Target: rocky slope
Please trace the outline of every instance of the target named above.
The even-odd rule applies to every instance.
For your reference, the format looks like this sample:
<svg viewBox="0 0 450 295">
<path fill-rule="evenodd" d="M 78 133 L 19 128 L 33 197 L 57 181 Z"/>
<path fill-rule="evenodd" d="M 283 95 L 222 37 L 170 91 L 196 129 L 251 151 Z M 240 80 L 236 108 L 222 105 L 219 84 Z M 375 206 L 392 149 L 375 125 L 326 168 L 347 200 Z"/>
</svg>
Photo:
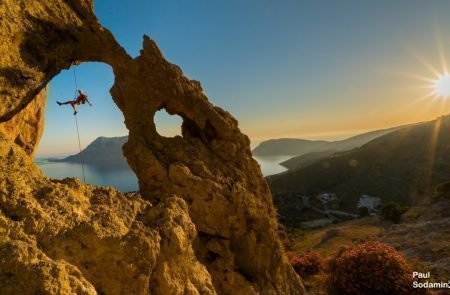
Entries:
<svg viewBox="0 0 450 295">
<path fill-rule="evenodd" d="M 196 258 L 193 247 L 196 236 L 195 226 L 190 219 L 186 202 L 175 196 L 169 197 L 156 206 L 136 195 L 127 195 L 109 188 L 95 187 L 81 183 L 78 179 L 54 180 L 46 178 L 24 152 L 1 136 L 0 144 L 0 290 L 2 294 L 205 294 L 216 294 L 208 271 Z"/>
<path fill-rule="evenodd" d="M 430 198 L 425 201 L 425 203 L 410 209 L 402 216 L 402 223 L 393 225 L 382 234 L 382 241 L 391 245 L 402 252 L 406 257 L 420 261 L 426 270 L 431 272 L 431 276 L 432 281 L 447 280 L 450 269 L 450 199 L 448 194 L 446 197 L 438 199 Z"/>
<path fill-rule="evenodd" d="M 285 257 L 277 232 L 277 222 L 270 192 L 257 163 L 251 156 L 249 140 L 239 129 L 237 121 L 227 112 L 210 104 L 199 83 L 186 78 L 178 67 L 166 61 L 156 45 L 149 37 L 144 37 L 143 49 L 137 58 L 131 58 L 115 40 L 111 33 L 99 24 L 93 12 L 93 3 L 88 0 L 5 0 L 0 3 L 0 96 L 0 122 L 12 121 L 34 99 L 56 74 L 75 63 L 90 61 L 104 62 L 111 66 L 115 75 L 115 83 L 111 91 L 114 101 L 124 115 L 129 137 L 123 151 L 128 163 L 139 179 L 141 197 L 124 195 L 110 189 L 83 185 L 75 180 L 56 181 L 45 178 L 21 149 L 2 136 L 0 146 L 2 244 L 0 252 L 1 273 L 0 286 L 2 294 L 35 294 L 35 290 L 45 294 L 303 294 L 302 284 Z M 167 139 L 157 133 L 153 119 L 155 112 L 162 108 L 183 118 L 182 136 Z M 42 132 L 42 127 L 37 126 L 35 132 Z"/>
</svg>

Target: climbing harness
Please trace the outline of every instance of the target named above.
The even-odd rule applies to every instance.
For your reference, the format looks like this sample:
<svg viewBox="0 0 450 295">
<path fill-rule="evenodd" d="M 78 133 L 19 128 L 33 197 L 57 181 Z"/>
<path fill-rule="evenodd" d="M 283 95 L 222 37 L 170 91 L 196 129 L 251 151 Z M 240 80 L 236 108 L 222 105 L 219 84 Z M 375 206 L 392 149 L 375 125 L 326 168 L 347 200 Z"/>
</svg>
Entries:
<svg viewBox="0 0 450 295">
<path fill-rule="evenodd" d="M 77 117 L 77 113 L 74 114 L 76 126 L 78 139 L 79 151 L 80 158 L 81 162 L 82 172 L 83 180 L 86 184 L 86 182 L 84 167 L 84 162 L 82 153 L 80 136 L 78 122 Z M 75 99 L 77 96 L 78 87 L 77 80 L 76 71 L 74 67 L 73 69 L 75 86 Z"/>
</svg>

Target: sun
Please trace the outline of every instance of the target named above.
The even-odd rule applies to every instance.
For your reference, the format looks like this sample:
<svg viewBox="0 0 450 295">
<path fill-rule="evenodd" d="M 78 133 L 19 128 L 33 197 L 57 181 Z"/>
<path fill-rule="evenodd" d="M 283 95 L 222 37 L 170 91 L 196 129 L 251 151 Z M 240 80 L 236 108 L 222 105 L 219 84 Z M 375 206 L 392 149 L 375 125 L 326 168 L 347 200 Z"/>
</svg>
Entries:
<svg viewBox="0 0 450 295">
<path fill-rule="evenodd" d="M 443 74 L 445 75 L 441 75 L 434 83 L 434 94 L 438 96 L 446 98 L 450 97 L 450 74 Z"/>
</svg>

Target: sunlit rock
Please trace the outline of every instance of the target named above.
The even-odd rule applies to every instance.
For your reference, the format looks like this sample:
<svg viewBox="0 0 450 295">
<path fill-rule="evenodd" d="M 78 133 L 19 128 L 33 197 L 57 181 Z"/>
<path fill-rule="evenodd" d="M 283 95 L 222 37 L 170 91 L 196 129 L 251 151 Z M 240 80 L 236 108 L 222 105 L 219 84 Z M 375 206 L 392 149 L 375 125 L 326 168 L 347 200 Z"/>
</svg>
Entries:
<svg viewBox="0 0 450 295">
<path fill-rule="evenodd" d="M 12 273 L 0 272 L 1 278 L 15 282 L 25 278 L 43 294 L 75 293 L 82 288 L 87 295 L 93 291 L 104 294 L 304 294 L 301 282 L 285 258 L 277 231 L 277 222 L 270 192 L 258 165 L 251 155 L 249 140 L 238 128 L 238 122 L 227 112 L 210 104 L 199 83 L 185 77 L 179 67 L 166 61 L 155 43 L 145 36 L 140 57 L 131 58 L 115 40 L 111 33 L 98 23 L 90 1 L 74 0 L 7 0 L 0 3 L 0 37 L 2 41 L 0 48 L 0 122 L 11 122 L 36 101 L 36 97 L 56 74 L 76 63 L 87 61 L 97 61 L 109 64 L 115 73 L 115 83 L 111 91 L 114 100 L 124 115 L 130 137 L 123 150 L 128 163 L 139 179 L 140 195 L 123 194 L 109 188 L 97 188 L 72 179 L 62 181 L 50 180 L 41 173 L 26 153 L 32 154 L 43 128 L 41 123 L 33 124 L 15 132 L 5 132 L 0 141 L 0 232 L 6 245 L 22 245 L 16 261 L 10 250 L 0 253 L 0 259 L 7 259 L 4 265 L 13 265 L 18 270 Z M 160 136 L 155 129 L 154 113 L 162 108 L 183 118 L 182 135 L 171 138 Z M 39 276 L 29 275 L 35 259 L 49 263 Z M 27 144 L 34 131 L 36 143 Z M 14 287 L 1 293 L 14 295 Z"/>
</svg>

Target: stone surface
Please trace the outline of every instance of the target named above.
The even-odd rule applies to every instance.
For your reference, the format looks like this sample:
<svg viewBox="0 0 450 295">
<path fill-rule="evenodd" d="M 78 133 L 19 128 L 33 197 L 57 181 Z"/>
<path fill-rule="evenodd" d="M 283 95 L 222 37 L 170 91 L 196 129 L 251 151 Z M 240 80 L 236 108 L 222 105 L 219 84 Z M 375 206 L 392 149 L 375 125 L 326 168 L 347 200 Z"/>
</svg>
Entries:
<svg viewBox="0 0 450 295">
<path fill-rule="evenodd" d="M 189 215 L 185 201 L 175 196 L 168 197 L 155 206 L 135 194 L 124 194 L 109 188 L 97 187 L 84 184 L 77 179 L 53 180 L 46 178 L 23 151 L 0 134 L 0 294 L 198 294 L 216 294 L 209 273 L 196 257 L 193 247 L 197 234 Z"/>
<path fill-rule="evenodd" d="M 4 0 L 0 2 L 0 65 L 0 95 L 2 99 L 0 106 L 0 122 L 9 120 L 35 98 L 51 79 L 63 69 L 67 69 L 74 63 L 86 61 L 94 61 L 107 62 L 112 60 L 117 52 L 124 52 L 122 48 L 118 45 L 111 33 L 99 24 L 93 12 L 93 2 L 88 0 Z"/>
<path fill-rule="evenodd" d="M 177 66 L 166 61 L 155 43 L 145 35 L 140 57 L 132 58 L 118 45 L 111 33 L 101 26 L 94 15 L 91 2 L 79 0 L 12 1 L 7 0 L 0 2 L 0 38 L 5 41 L 0 47 L 0 93 L 2 100 L 0 107 L 0 121 L 8 121 L 21 112 L 58 72 L 76 62 L 99 61 L 111 65 L 115 75 L 115 83 L 111 91 L 114 100 L 124 115 L 130 138 L 124 147 L 124 155 L 138 178 L 142 197 L 125 195 L 111 189 L 88 186 L 72 179 L 61 181 L 47 179 L 23 152 L 4 137 L 0 142 L 0 206 L 4 222 L 4 243 L 25 243 L 18 254 L 21 258 L 6 262 L 29 273 L 33 267 L 33 254 L 48 260 L 48 267 L 35 278 L 43 293 L 54 294 L 85 289 L 88 295 L 93 289 L 103 294 L 303 294 L 302 284 L 285 257 L 277 232 L 277 222 L 270 192 L 256 161 L 252 158 L 249 139 L 239 130 L 237 121 L 227 112 L 210 104 L 198 81 L 188 80 Z M 156 111 L 163 108 L 183 119 L 182 136 L 167 138 L 157 134 L 153 117 Z M 54 267 L 60 270 L 59 278 L 54 278 Z M 37 126 L 35 132 L 42 132 L 42 126 Z"/>
<path fill-rule="evenodd" d="M 235 294 L 237 285 L 246 292 L 242 294 L 273 293 L 294 294 L 301 291 L 301 286 L 283 254 L 282 247 L 277 234 L 277 223 L 270 192 L 256 161 L 251 156 L 249 139 L 239 131 L 237 122 L 230 114 L 210 104 L 203 92 L 199 82 L 186 79 L 178 67 L 167 62 L 153 41 L 144 36 L 144 45 L 139 58 L 126 60 L 126 67 L 112 65 L 116 76 L 116 82 L 111 91 L 114 99 L 124 115 L 126 125 L 130 132 L 123 151 L 129 164 L 139 179 L 140 190 L 144 197 L 153 200 L 160 200 L 173 194 L 183 197 L 189 205 L 190 215 L 197 229 L 199 238 L 195 250 L 198 258 L 205 264 L 212 276 L 216 289 L 223 294 Z M 183 120 L 182 135 L 170 138 L 160 136 L 156 130 L 153 118 L 155 112 L 162 108 L 171 114 L 180 116 Z"/>
<path fill-rule="evenodd" d="M 44 126 L 44 115 L 47 91 L 44 87 L 35 98 L 23 109 L 19 113 L 9 120 L 0 124 L 0 132 L 2 132 L 18 145 L 24 149 L 27 154 L 32 155 L 36 149 L 43 132 Z"/>
</svg>

